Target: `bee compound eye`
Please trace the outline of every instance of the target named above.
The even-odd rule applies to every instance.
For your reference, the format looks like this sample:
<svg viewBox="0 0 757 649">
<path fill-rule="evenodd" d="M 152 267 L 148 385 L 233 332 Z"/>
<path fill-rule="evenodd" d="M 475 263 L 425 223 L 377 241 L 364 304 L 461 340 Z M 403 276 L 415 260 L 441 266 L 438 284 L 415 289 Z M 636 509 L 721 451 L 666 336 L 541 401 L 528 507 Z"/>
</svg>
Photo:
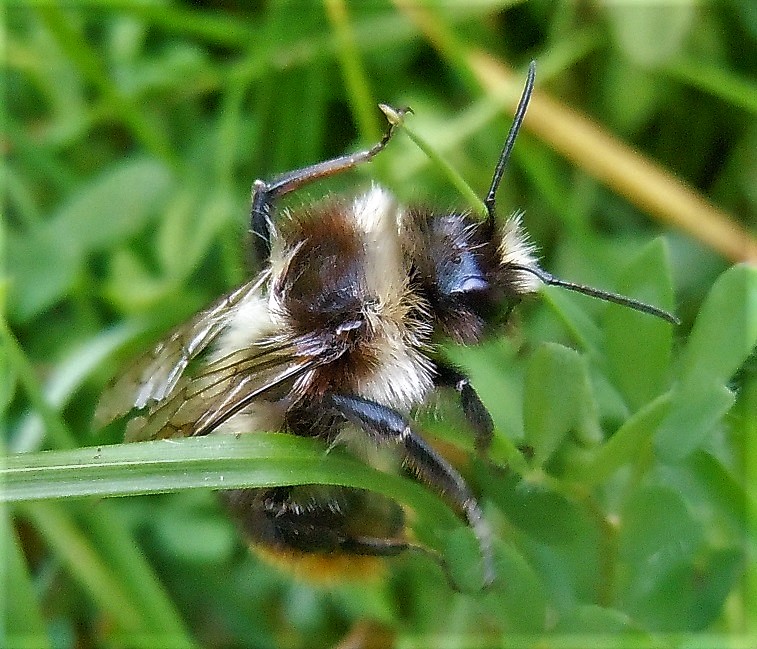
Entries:
<svg viewBox="0 0 757 649">
<path fill-rule="evenodd" d="M 485 291 L 489 288 L 489 284 L 483 277 L 477 276 L 469 276 L 461 279 L 457 287 L 452 292 L 452 294 L 467 294 Z"/>
</svg>

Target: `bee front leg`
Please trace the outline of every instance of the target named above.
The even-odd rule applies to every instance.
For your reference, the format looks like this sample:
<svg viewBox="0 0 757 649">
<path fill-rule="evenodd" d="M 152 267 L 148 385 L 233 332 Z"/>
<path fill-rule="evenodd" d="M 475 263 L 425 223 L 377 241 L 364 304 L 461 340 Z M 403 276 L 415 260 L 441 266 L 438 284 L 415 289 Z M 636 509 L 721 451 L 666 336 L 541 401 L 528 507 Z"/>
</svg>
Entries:
<svg viewBox="0 0 757 649">
<path fill-rule="evenodd" d="M 491 415 L 472 386 L 468 377 L 456 367 L 447 363 L 437 361 L 434 383 L 437 387 L 448 387 L 453 389 L 458 393 L 462 410 L 466 419 L 473 429 L 475 436 L 476 449 L 483 454 L 488 451 L 493 437 L 494 425 Z"/>
<path fill-rule="evenodd" d="M 393 135 L 396 124 L 390 124 L 380 141 L 369 149 L 342 156 L 282 174 L 269 181 L 255 180 L 252 187 L 252 199 L 250 217 L 250 229 L 253 236 L 253 244 L 257 258 L 261 262 L 268 259 L 271 249 L 272 215 L 276 199 L 291 192 L 308 183 L 344 172 L 370 160 L 383 150 Z M 401 114 L 409 109 L 395 111 Z"/>
<path fill-rule="evenodd" d="M 484 582 L 489 586 L 495 578 L 492 548 L 492 533 L 475 498 L 460 474 L 420 436 L 412 428 L 407 418 L 389 407 L 356 396 L 346 395 L 330 395 L 329 399 L 334 408 L 349 421 L 358 426 L 378 443 L 396 443 L 402 447 L 405 463 L 418 477 L 440 493 L 463 512 L 478 541 L 484 565 Z"/>
</svg>

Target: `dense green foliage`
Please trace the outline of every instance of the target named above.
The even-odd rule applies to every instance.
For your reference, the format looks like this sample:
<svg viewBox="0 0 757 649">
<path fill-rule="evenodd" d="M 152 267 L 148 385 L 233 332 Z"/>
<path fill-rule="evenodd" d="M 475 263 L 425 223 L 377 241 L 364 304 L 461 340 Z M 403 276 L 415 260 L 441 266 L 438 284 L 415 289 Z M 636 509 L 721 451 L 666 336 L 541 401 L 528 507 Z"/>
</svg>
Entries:
<svg viewBox="0 0 757 649">
<path fill-rule="evenodd" d="M 2 320 L 4 439 L 2 546 L 0 647 L 328 647 L 350 634 L 384 634 L 401 646 L 747 647 L 757 640 L 754 345 L 757 338 L 757 273 L 720 256 L 711 240 L 647 218 L 644 200 L 629 190 L 622 196 L 593 178 L 577 153 L 570 164 L 525 125 L 499 197 L 501 216 L 520 208 L 546 268 L 558 276 L 619 291 L 678 312 L 684 322 L 677 328 L 643 314 L 552 289 L 517 307 L 501 336 L 477 348 L 447 348 L 449 357 L 468 370 L 497 427 L 490 459 L 479 458 L 453 399 L 442 394 L 432 413 L 418 413 L 423 427 L 459 467 L 479 495 L 495 532 L 498 581 L 488 592 L 478 592 L 479 557 L 470 532 L 437 497 L 408 479 L 384 475 L 308 441 L 273 435 L 121 445 L 122 427 L 92 432 L 92 414 L 103 386 L 129 356 L 246 277 L 244 236 L 251 181 L 374 143 L 384 126 L 377 102 L 412 106 L 411 126 L 483 195 L 510 118 L 473 70 L 469 46 L 524 69 L 531 57 L 538 60 L 537 84 L 696 189 L 748 230 L 757 212 L 754 60 L 757 24 L 748 3 L 724 2 L 708 7 L 685 3 L 442 2 L 436 10 L 415 14 L 411 2 L 324 3 L 283 0 L 249 10 L 246 3 L 181 4 L 158 0 L 129 5 L 12 3 L 1 8 L 5 21 L 3 222 L 5 308 Z M 342 483 L 381 491 L 408 506 L 416 536 L 446 555 L 463 592 L 452 592 L 438 566 L 422 555 L 392 560 L 384 577 L 365 584 L 306 585 L 248 553 L 208 486 L 284 484 L 294 481 Z M 428 200 L 443 208 L 464 203 L 444 173 L 401 134 L 371 166 L 302 190 L 288 204 L 379 180 L 406 200 Z M 728 226 L 715 221 L 697 223 L 712 234 Z"/>
</svg>

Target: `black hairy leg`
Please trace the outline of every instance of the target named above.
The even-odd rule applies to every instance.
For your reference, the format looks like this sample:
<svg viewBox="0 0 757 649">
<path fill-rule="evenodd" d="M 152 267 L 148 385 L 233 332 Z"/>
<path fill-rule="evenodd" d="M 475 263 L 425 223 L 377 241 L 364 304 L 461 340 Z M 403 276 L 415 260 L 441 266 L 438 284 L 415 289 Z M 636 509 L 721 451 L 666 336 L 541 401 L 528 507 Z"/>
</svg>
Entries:
<svg viewBox="0 0 757 649">
<path fill-rule="evenodd" d="M 250 217 L 250 229 L 253 236 L 253 245 L 258 262 L 262 262 L 268 259 L 271 249 L 272 215 L 276 199 L 291 192 L 308 183 L 344 172 L 370 160 L 383 150 L 394 133 L 395 124 L 390 124 L 380 141 L 368 149 L 338 157 L 281 174 L 269 181 L 255 180 L 252 187 L 252 199 Z M 400 115 L 408 111 L 406 109 L 397 111 Z"/>
<path fill-rule="evenodd" d="M 472 386 L 469 379 L 460 369 L 446 362 L 435 361 L 436 373 L 433 381 L 437 387 L 448 387 L 453 389 L 458 393 L 461 407 L 464 415 L 474 432 L 476 449 L 483 454 L 487 452 L 492 441 L 494 426 L 491 415 Z"/>
<path fill-rule="evenodd" d="M 378 403 L 355 396 L 331 394 L 327 397 L 333 407 L 349 421 L 358 426 L 377 443 L 384 444 L 394 443 L 400 446 L 405 464 L 424 482 L 441 494 L 464 514 L 478 541 L 483 561 L 485 585 L 490 585 L 494 579 L 491 531 L 476 500 L 461 475 L 419 435 L 412 428 L 408 419 L 393 409 Z"/>
</svg>

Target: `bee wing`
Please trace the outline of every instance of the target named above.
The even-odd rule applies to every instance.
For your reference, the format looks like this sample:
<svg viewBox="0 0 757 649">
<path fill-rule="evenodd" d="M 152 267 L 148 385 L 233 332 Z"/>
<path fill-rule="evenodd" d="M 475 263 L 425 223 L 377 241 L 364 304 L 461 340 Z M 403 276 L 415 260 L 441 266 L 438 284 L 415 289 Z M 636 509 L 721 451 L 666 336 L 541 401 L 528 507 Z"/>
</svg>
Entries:
<svg viewBox="0 0 757 649">
<path fill-rule="evenodd" d="M 168 398 L 151 405 L 146 413 L 131 420 L 127 429 L 126 441 L 137 441 L 169 437 L 195 436 L 208 434 L 259 397 L 275 401 L 289 394 L 297 378 L 329 360 L 326 354 L 303 353 L 294 342 L 265 342 L 240 350 L 205 365 L 197 376 L 181 376 Z"/>
<path fill-rule="evenodd" d="M 270 273 L 266 271 L 250 282 L 229 293 L 176 329 L 149 352 L 140 358 L 106 390 L 101 398 L 95 413 L 95 424 L 102 426 L 126 414 L 134 408 L 141 409 L 169 398 L 179 383 L 189 363 L 208 347 L 223 329 L 232 312 L 247 298 L 259 293 Z"/>
</svg>

